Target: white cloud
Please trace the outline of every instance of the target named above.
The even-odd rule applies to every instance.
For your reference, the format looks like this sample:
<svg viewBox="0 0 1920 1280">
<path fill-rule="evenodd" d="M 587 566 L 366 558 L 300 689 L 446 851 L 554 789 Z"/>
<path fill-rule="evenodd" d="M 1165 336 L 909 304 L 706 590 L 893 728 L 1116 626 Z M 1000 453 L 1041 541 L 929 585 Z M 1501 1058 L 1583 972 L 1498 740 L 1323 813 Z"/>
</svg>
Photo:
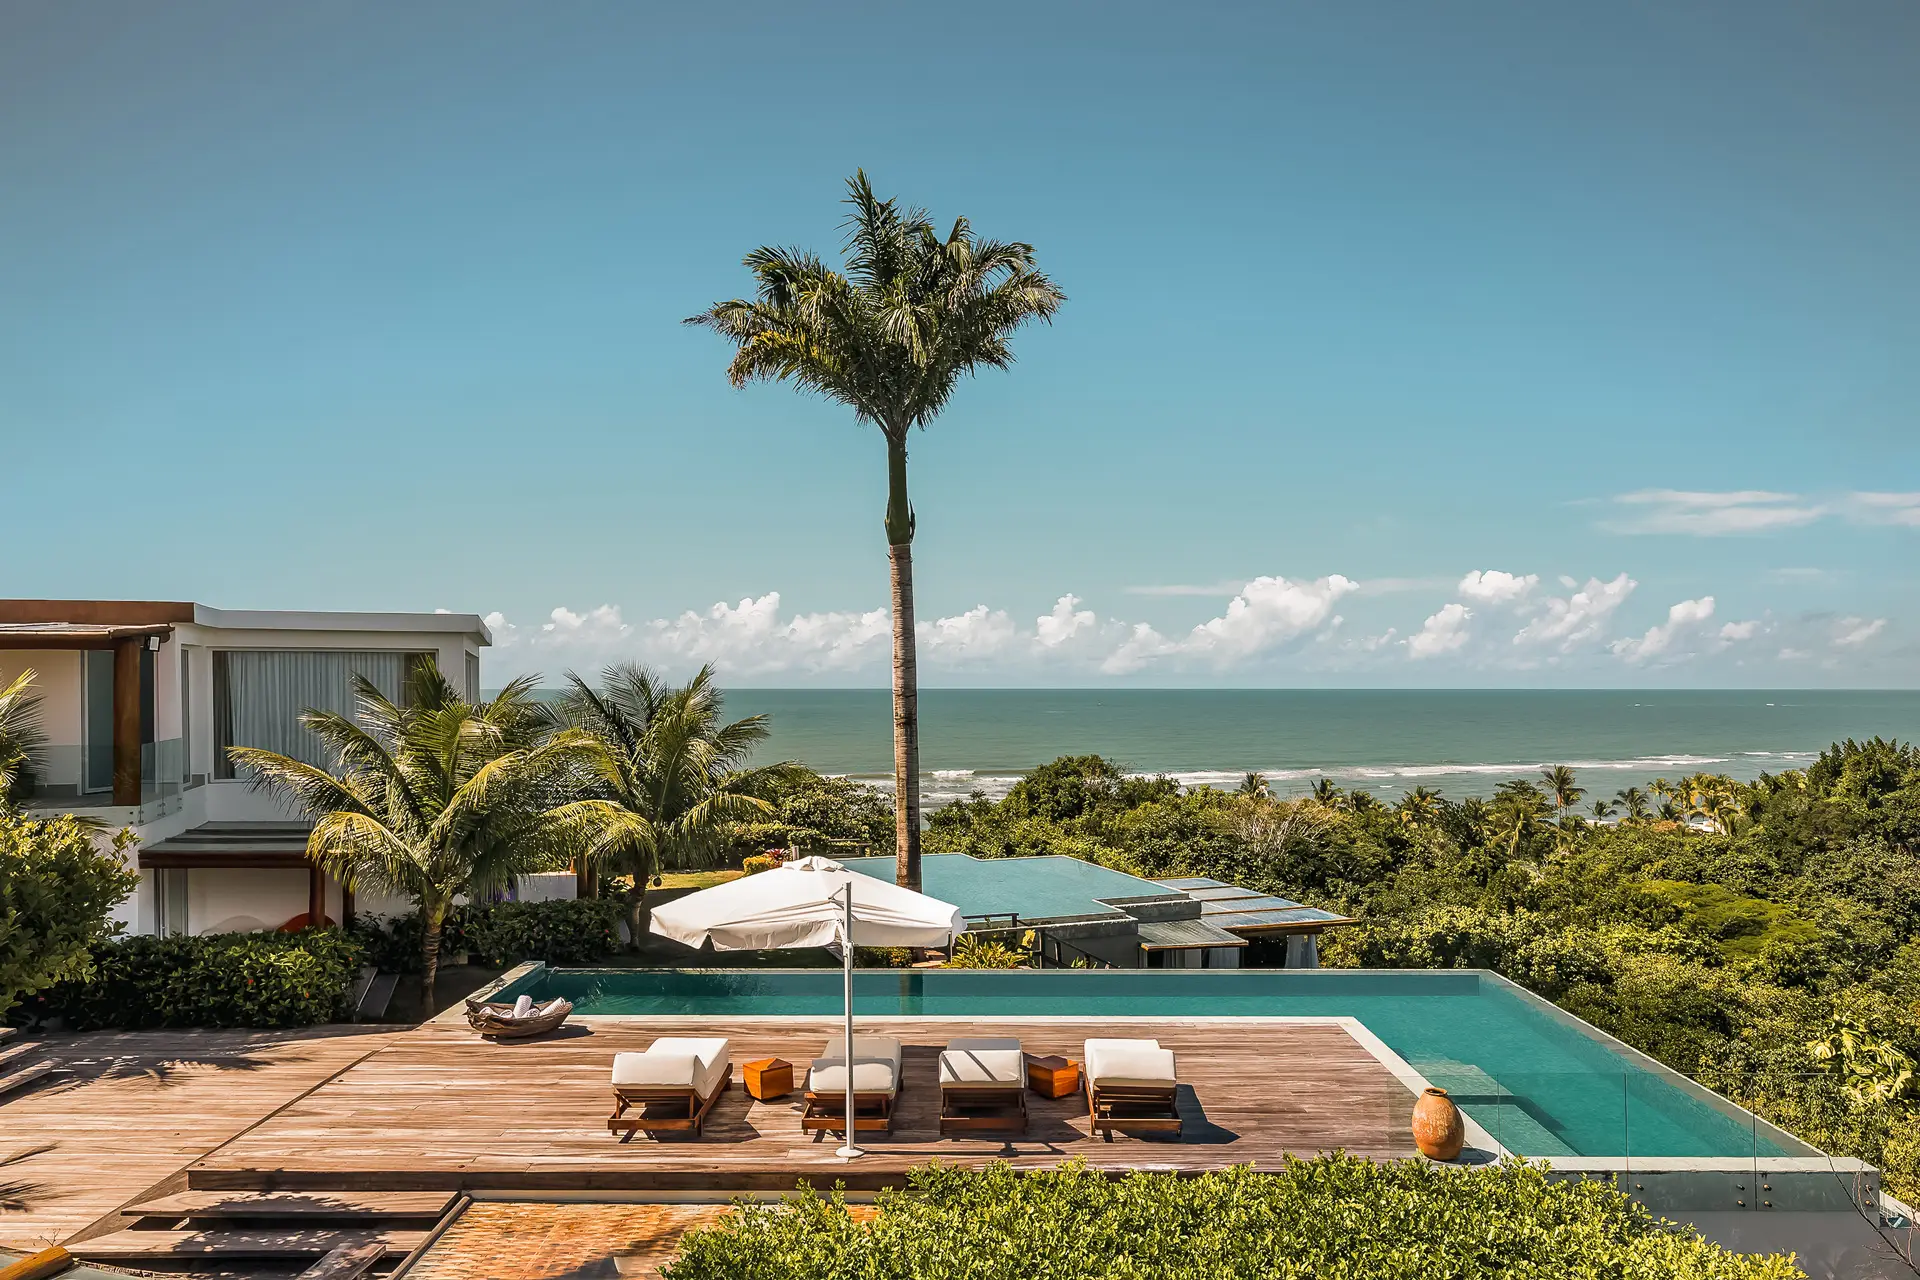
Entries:
<svg viewBox="0 0 1920 1280">
<path fill-rule="evenodd" d="M 1635 664 L 1646 662 L 1668 651 L 1677 639 L 1707 622 L 1715 611 L 1715 602 L 1712 596 L 1678 602 L 1670 607 L 1666 621 L 1648 629 L 1642 637 L 1616 640 L 1609 645 L 1609 650 L 1626 661 Z"/>
<path fill-rule="evenodd" d="M 1035 629 L 1035 641 L 1044 650 L 1057 650 L 1071 643 L 1078 637 L 1089 635 L 1097 629 L 1096 615 L 1090 610 L 1079 610 L 1080 598 L 1070 593 L 1059 597 L 1050 613 L 1036 618 Z"/>
<path fill-rule="evenodd" d="M 1582 589 L 1565 598 L 1555 597 L 1546 600 L 1542 610 L 1512 638 L 1515 645 L 1555 645 L 1564 654 L 1599 635 L 1610 617 L 1639 585 L 1623 571 L 1609 582 L 1590 577 Z"/>
<path fill-rule="evenodd" d="M 1920 492 L 1855 492 L 1846 496 L 1847 513 L 1853 518 L 1864 523 L 1889 524 L 1920 528 Z"/>
<path fill-rule="evenodd" d="M 984 603 L 961 614 L 920 623 L 916 626 L 916 638 L 930 660 L 973 661 L 1000 655 L 1012 647 L 1017 635 L 1015 624 L 1005 611 L 990 610 Z"/>
<path fill-rule="evenodd" d="M 1406 640 L 1408 656 L 1417 660 L 1452 652 L 1461 648 L 1470 639 L 1467 624 L 1473 615 L 1465 605 L 1456 602 L 1448 604 L 1426 619 L 1421 630 Z"/>
<path fill-rule="evenodd" d="M 1649 489 L 1615 496 L 1614 503 L 1633 509 L 1631 513 L 1603 524 L 1614 532 L 1637 534 L 1679 534 L 1697 536 L 1727 536 L 1760 533 L 1810 524 L 1828 513 L 1828 509 L 1794 494 L 1759 490 L 1714 492 Z"/>
<path fill-rule="evenodd" d="M 1869 620 L 1859 617 L 1848 617 L 1838 620 L 1832 642 L 1837 647 L 1856 647 L 1864 644 L 1878 635 L 1885 629 L 1888 620 L 1884 618 Z"/>
<path fill-rule="evenodd" d="M 1457 585 L 1457 592 L 1467 599 L 1486 606 L 1514 604 L 1524 599 L 1539 583 L 1538 575 L 1529 574 L 1524 577 L 1497 570 L 1474 570 L 1465 575 Z"/>
<path fill-rule="evenodd" d="M 1102 661 L 1100 670 L 1108 674 L 1130 674 L 1141 669 L 1154 659 L 1177 651 L 1178 647 L 1162 636 L 1149 624 L 1139 623 L 1132 626 L 1123 642 Z"/>
<path fill-rule="evenodd" d="M 704 612 L 687 611 L 673 619 L 658 619 L 647 625 L 642 636 L 642 657 L 655 660 L 674 659 L 689 662 L 712 662 L 730 672 L 758 674 L 786 671 L 845 671 L 886 653 L 891 634 L 890 614 L 885 608 L 861 612 L 823 612 L 780 618 L 780 593 L 771 591 L 758 598 L 743 598 L 737 606 L 719 602 Z"/>
<path fill-rule="evenodd" d="M 1337 574 L 1310 582 L 1295 582 L 1279 576 L 1264 576 L 1247 583 L 1229 604 L 1225 614 L 1195 626 L 1179 647 L 1182 652 L 1208 657 L 1221 667 L 1274 648 L 1321 627 L 1331 618 L 1334 602 L 1357 588 L 1357 583 Z"/>
<path fill-rule="evenodd" d="M 1790 647 L 1782 647 L 1776 656 L 1782 661 L 1794 661 L 1808 659 L 1813 655 L 1808 650 Z"/>
<path fill-rule="evenodd" d="M 1746 620 L 1725 623 L 1718 633 L 1720 640 L 1726 643 L 1742 642 L 1753 638 L 1760 628 L 1760 622 L 1753 620 Z"/>
<path fill-rule="evenodd" d="M 1390 627 L 1383 633 L 1359 638 L 1343 642 L 1347 647 L 1370 653 L 1378 651 L 1392 644 L 1398 635 L 1398 628 Z"/>
<path fill-rule="evenodd" d="M 1209 584 L 1173 584 L 1128 586 L 1123 589 L 1126 594 L 1148 596 L 1182 597 L 1187 596 L 1222 597 L 1231 595 L 1239 589 L 1242 580 L 1235 579 Z"/>
</svg>

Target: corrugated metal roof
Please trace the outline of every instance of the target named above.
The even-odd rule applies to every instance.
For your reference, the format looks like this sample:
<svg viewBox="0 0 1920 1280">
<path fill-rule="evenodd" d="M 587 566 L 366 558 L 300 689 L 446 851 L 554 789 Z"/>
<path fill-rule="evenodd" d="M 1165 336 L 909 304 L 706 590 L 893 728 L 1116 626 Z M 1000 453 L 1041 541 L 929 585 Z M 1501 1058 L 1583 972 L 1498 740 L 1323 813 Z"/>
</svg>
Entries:
<svg viewBox="0 0 1920 1280">
<path fill-rule="evenodd" d="M 1141 923 L 1138 931 L 1142 949 L 1146 951 L 1219 947 L 1237 947 L 1249 945 L 1245 940 L 1200 920 L 1182 920 Z"/>
</svg>

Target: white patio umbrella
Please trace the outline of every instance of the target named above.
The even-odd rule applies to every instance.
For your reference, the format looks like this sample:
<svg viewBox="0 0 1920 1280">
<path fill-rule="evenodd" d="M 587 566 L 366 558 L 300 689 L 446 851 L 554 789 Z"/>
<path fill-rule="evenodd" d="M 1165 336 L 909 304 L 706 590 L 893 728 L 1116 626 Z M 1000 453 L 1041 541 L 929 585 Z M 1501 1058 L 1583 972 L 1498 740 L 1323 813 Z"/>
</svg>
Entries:
<svg viewBox="0 0 1920 1280">
<path fill-rule="evenodd" d="M 830 859 L 816 856 L 791 861 L 776 869 L 742 877 L 663 904 L 651 912 L 651 931 L 695 948 L 710 941 L 717 951 L 841 945 L 845 999 L 846 1141 L 836 1154 L 849 1159 L 862 1155 L 854 1130 L 852 947 L 943 947 L 966 928 L 959 909 L 954 905 L 851 870 Z"/>
</svg>

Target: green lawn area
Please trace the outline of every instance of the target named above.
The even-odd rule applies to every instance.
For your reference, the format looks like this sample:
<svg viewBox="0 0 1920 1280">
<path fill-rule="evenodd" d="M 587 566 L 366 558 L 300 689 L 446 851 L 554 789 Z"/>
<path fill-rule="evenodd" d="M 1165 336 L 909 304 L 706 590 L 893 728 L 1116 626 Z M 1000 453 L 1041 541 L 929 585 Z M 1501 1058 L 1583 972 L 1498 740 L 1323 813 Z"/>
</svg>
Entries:
<svg viewBox="0 0 1920 1280">
<path fill-rule="evenodd" d="M 660 877 L 661 883 L 653 888 L 657 890 L 666 889 L 687 889 L 694 890 L 707 888 L 741 877 L 744 873 L 736 868 L 708 871 L 665 873 Z"/>
</svg>

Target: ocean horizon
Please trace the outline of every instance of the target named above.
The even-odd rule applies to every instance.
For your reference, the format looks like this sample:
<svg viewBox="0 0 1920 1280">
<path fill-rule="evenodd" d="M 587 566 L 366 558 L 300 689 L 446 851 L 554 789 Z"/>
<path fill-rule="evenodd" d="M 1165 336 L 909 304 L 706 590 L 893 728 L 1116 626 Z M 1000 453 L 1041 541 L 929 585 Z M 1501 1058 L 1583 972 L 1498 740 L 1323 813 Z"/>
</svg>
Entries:
<svg viewBox="0 0 1920 1280">
<path fill-rule="evenodd" d="M 1920 690 L 1392 690 L 923 688 L 920 692 L 923 801 L 931 808 L 976 794 L 1000 797 L 1027 771 L 1063 755 L 1100 754 L 1134 773 L 1171 775 L 1186 785 L 1236 786 L 1247 771 L 1258 771 L 1280 796 L 1304 794 L 1320 776 L 1389 798 L 1421 785 L 1450 796 L 1487 795 L 1508 778 L 1534 776 L 1545 764 L 1570 764 L 1592 798 L 1609 797 L 1620 788 L 1703 771 L 1744 779 L 1804 766 L 1835 740 L 1920 735 Z M 757 761 L 796 760 L 820 772 L 892 786 L 891 697 L 883 689 L 749 688 L 727 690 L 726 717 L 768 714 L 773 732 Z"/>
</svg>

